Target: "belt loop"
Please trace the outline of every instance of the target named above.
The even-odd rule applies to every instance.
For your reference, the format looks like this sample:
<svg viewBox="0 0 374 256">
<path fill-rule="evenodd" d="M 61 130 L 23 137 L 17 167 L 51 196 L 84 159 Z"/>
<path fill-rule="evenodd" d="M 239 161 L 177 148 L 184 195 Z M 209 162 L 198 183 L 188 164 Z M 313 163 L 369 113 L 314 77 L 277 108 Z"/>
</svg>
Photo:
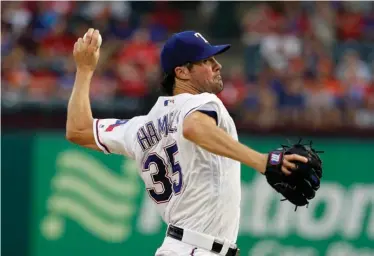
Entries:
<svg viewBox="0 0 374 256">
<path fill-rule="evenodd" d="M 224 239 L 223 242 L 223 246 L 221 250 L 220 255 L 226 255 L 229 249 L 231 243 L 228 243 L 230 242 L 226 239 Z"/>
<path fill-rule="evenodd" d="M 166 236 L 169 236 L 169 231 L 171 233 L 175 233 L 172 231 L 173 225 L 169 223 L 167 226 L 166 231 Z"/>
</svg>

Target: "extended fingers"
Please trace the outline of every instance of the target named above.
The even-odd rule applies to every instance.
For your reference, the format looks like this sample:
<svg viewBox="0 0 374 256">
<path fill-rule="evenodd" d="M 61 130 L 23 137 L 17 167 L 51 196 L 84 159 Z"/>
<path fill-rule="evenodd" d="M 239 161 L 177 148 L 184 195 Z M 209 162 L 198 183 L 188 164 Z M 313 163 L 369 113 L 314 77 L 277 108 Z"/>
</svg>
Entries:
<svg viewBox="0 0 374 256">
<path fill-rule="evenodd" d="M 282 172 L 286 174 L 287 175 L 291 174 L 291 171 L 295 169 L 297 169 L 297 164 L 293 163 L 296 162 L 302 162 L 306 163 L 308 160 L 307 158 L 300 155 L 294 154 L 290 154 L 292 155 L 285 155 L 283 160 L 282 167 Z"/>
<path fill-rule="evenodd" d="M 283 159 L 282 167 L 281 168 L 283 173 L 287 175 L 290 175 L 293 169 L 296 169 L 296 165 L 294 163 L 290 162 L 286 159 Z"/>
<path fill-rule="evenodd" d="M 97 48 L 98 47 L 99 35 L 99 30 L 94 30 L 93 34 L 92 35 L 92 39 L 90 45 Z"/>
<path fill-rule="evenodd" d="M 84 39 L 80 38 L 75 42 L 74 47 L 74 52 L 81 51 L 82 49 L 83 40 Z"/>
<path fill-rule="evenodd" d="M 91 44 L 93 37 L 94 30 L 95 29 L 92 28 L 88 29 L 88 30 L 85 36 L 85 43 L 87 43 L 87 45 Z"/>
<path fill-rule="evenodd" d="M 309 160 L 305 157 L 300 155 L 294 154 L 290 154 L 292 155 L 285 155 L 284 158 L 288 161 L 297 161 L 305 163 L 309 162 L 307 161 Z"/>
<path fill-rule="evenodd" d="M 284 174 L 289 175 L 292 173 L 284 166 L 282 166 L 281 169 Z"/>
<path fill-rule="evenodd" d="M 75 53 L 78 49 L 78 41 L 76 41 L 74 45 L 74 51 Z"/>
<path fill-rule="evenodd" d="M 296 165 L 294 163 L 287 161 L 289 160 L 284 159 L 283 162 L 283 166 L 287 168 L 288 169 L 296 169 Z"/>
</svg>

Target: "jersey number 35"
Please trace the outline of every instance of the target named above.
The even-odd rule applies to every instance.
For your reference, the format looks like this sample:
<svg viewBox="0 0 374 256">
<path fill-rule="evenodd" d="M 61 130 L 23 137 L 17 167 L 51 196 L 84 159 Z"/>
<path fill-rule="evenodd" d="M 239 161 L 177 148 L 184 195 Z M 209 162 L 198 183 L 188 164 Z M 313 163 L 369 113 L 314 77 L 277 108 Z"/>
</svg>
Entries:
<svg viewBox="0 0 374 256">
<path fill-rule="evenodd" d="M 150 173 L 154 185 L 155 184 L 162 184 L 163 190 L 162 192 L 156 192 L 155 188 L 150 189 L 148 188 L 147 190 L 151 198 L 158 203 L 164 203 L 169 201 L 174 193 L 176 195 L 180 193 L 182 186 L 182 174 L 181 167 L 178 162 L 175 162 L 175 156 L 178 152 L 178 147 L 176 143 L 174 143 L 164 148 L 166 155 L 166 160 L 156 153 L 149 154 L 145 161 L 143 165 L 143 172 L 149 172 L 152 165 L 154 165 L 158 172 Z M 171 168 L 172 176 L 177 175 L 179 176 L 178 182 L 173 181 L 171 177 L 168 176 L 168 167 Z"/>
</svg>

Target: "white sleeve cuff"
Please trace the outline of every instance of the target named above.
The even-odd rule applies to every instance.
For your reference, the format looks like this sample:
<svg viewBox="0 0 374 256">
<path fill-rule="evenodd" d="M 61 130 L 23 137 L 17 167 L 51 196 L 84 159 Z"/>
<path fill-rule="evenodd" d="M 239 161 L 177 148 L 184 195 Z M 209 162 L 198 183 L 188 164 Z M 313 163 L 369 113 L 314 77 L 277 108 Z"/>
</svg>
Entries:
<svg viewBox="0 0 374 256">
<path fill-rule="evenodd" d="M 94 119 L 93 126 L 93 132 L 95 140 L 95 141 L 97 145 L 105 154 L 109 154 L 111 153 L 107 146 L 104 144 L 100 138 L 99 133 L 99 123 L 100 119 Z"/>
</svg>

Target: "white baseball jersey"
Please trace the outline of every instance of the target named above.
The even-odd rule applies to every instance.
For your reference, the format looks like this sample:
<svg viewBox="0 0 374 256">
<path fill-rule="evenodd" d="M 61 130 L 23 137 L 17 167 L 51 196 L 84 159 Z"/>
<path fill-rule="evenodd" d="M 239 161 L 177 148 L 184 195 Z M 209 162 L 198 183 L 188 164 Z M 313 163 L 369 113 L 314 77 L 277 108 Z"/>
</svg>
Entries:
<svg viewBox="0 0 374 256">
<path fill-rule="evenodd" d="M 235 124 L 222 102 L 216 95 L 207 93 L 195 95 L 185 93 L 176 96 L 160 97 L 148 115 L 135 117 L 129 120 L 107 119 L 95 119 L 93 129 L 98 147 L 108 154 L 112 153 L 124 155 L 135 160 L 139 168 L 139 173 L 144 182 L 149 196 L 157 206 L 159 212 L 166 223 L 227 239 L 236 244 L 240 215 L 241 186 L 240 179 L 240 163 L 231 159 L 213 154 L 184 138 L 183 133 L 183 122 L 188 115 L 195 111 L 201 111 L 215 118 L 218 126 L 224 130 L 236 140 L 238 140 Z"/>
</svg>

